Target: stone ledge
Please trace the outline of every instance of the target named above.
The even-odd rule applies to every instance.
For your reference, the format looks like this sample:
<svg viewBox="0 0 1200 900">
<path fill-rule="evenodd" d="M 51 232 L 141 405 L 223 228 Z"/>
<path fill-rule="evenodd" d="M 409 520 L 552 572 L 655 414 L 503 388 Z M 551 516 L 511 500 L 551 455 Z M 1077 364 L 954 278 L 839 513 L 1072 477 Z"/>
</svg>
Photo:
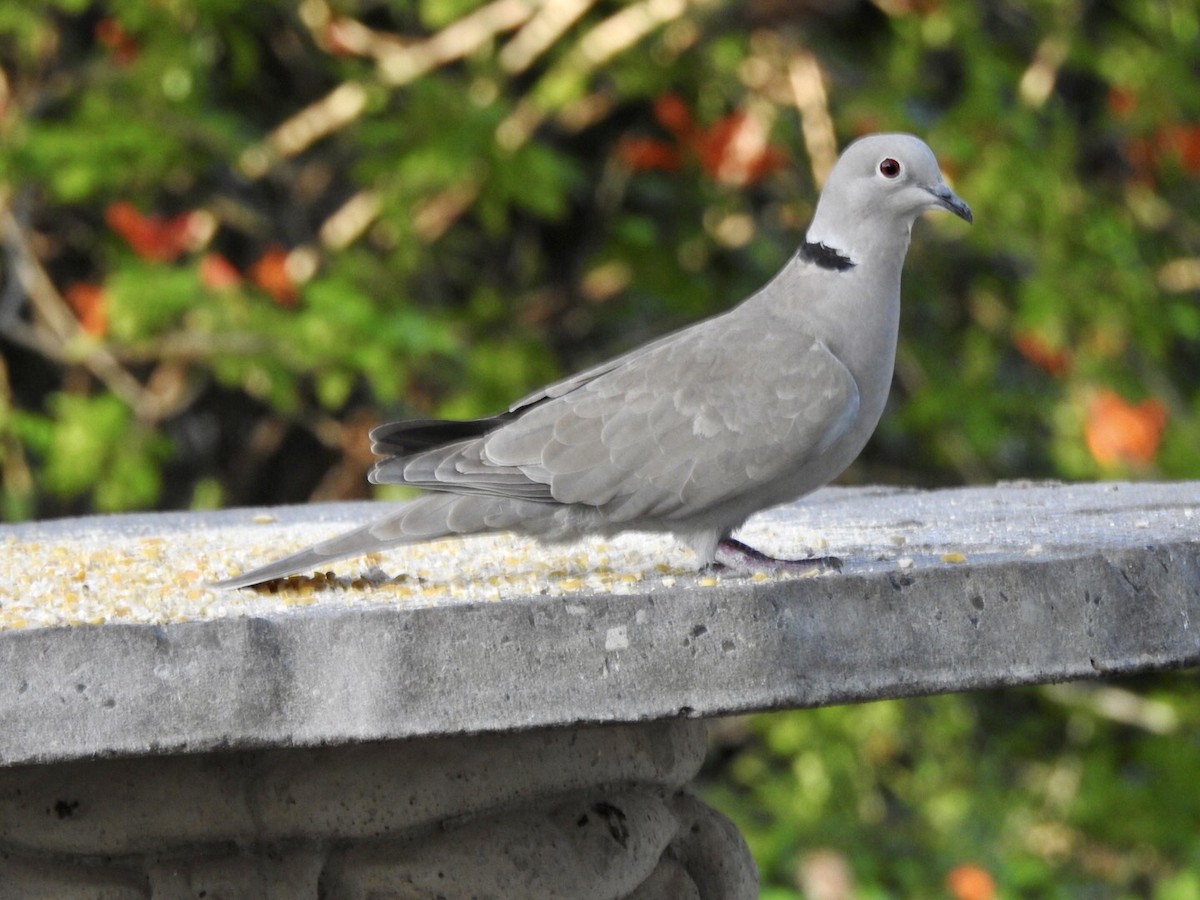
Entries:
<svg viewBox="0 0 1200 900">
<path fill-rule="evenodd" d="M 680 553 L 661 537 L 620 558 L 635 574 L 616 571 L 628 593 L 603 590 L 583 572 L 551 595 L 496 592 L 485 580 L 450 593 L 445 602 L 394 598 L 380 585 L 320 592 L 312 605 L 289 609 L 251 593 L 239 613 L 214 618 L 210 604 L 202 620 L 8 630 L 0 640 L 0 765 L 56 762 L 93 757 L 319 745 L 733 713 L 1087 677 L 1200 663 L 1200 484 L 1020 485 L 929 492 L 836 488 L 756 519 L 743 536 L 777 554 L 807 543 L 846 559 L 842 575 L 780 580 L 745 575 L 697 578 L 675 556 L 665 575 L 655 568 L 659 553 Z M 71 520 L 0 529 L 0 549 L 15 566 L 35 564 L 32 548 L 58 542 L 56 552 L 149 536 L 165 545 L 156 569 L 180 566 L 169 554 L 184 534 L 204 532 L 210 557 L 243 551 L 253 510 Z M 379 515 L 379 505 L 355 504 L 322 509 L 275 510 L 256 533 L 272 547 L 308 541 L 315 520 L 324 534 Z M 21 583 L 14 568 L 5 584 Z"/>
</svg>

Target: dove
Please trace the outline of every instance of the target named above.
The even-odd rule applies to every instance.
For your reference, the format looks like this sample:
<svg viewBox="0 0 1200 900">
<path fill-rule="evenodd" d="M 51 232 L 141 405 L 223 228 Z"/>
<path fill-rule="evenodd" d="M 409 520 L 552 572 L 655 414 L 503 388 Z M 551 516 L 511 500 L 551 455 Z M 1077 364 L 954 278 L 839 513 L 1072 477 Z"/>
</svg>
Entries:
<svg viewBox="0 0 1200 900">
<path fill-rule="evenodd" d="M 413 420 L 381 425 L 369 433 L 379 459 L 369 475 L 370 482 L 411 484 L 428 492 L 380 520 L 216 584 L 234 589 L 313 570 L 329 562 L 404 544 L 489 531 L 511 531 L 551 543 L 628 531 L 665 532 L 693 549 L 699 567 L 807 563 L 840 569 L 838 560 L 774 560 L 732 537 L 752 513 L 799 498 L 833 480 L 855 460 L 880 421 L 892 380 L 899 326 L 901 273 L 915 219 L 927 211 L 946 210 L 970 223 L 973 212 L 945 183 L 933 151 L 917 136 L 875 133 L 849 144 L 827 177 L 803 242 L 782 269 L 763 287 L 738 305 L 530 394 L 496 416 L 466 421 Z"/>
</svg>

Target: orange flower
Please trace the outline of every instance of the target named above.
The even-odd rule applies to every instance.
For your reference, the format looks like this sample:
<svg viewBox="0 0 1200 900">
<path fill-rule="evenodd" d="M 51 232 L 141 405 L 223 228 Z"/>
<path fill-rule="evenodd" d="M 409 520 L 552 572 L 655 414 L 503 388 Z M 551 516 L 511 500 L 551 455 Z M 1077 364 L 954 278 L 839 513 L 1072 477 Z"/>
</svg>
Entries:
<svg viewBox="0 0 1200 900">
<path fill-rule="evenodd" d="M 106 310 L 107 299 L 103 288 L 92 283 L 76 282 L 68 286 L 63 295 L 65 300 L 75 314 L 84 332 L 97 337 L 102 337 L 107 333 L 108 325 Z"/>
<path fill-rule="evenodd" d="M 1200 125 L 1171 124 L 1159 127 L 1151 137 L 1132 138 L 1124 144 L 1125 157 L 1136 178 L 1145 181 L 1162 168 L 1164 159 L 1173 157 L 1184 171 L 1191 175 L 1200 175 Z"/>
<path fill-rule="evenodd" d="M 1069 371 L 1073 363 L 1073 357 L 1069 349 L 1051 347 L 1040 335 L 1031 331 L 1019 331 L 1014 334 L 1012 340 L 1017 350 L 1032 364 L 1055 376 L 1063 376 Z"/>
<path fill-rule="evenodd" d="M 114 60 L 118 65 L 123 66 L 130 64 L 136 59 L 139 49 L 137 42 L 125 29 L 119 20 L 112 17 L 104 17 L 97 22 L 94 29 L 94 34 L 97 41 L 111 52 Z"/>
<path fill-rule="evenodd" d="M 696 158 L 704 172 L 715 180 L 738 188 L 754 183 L 770 172 L 786 164 L 786 156 L 778 149 L 768 145 L 766 124 L 760 118 L 746 111 L 735 111 L 707 127 L 697 127 L 690 111 L 678 94 L 664 94 L 654 101 L 654 114 L 657 121 L 674 139 L 675 144 L 650 138 L 628 137 L 618 143 L 617 157 L 631 169 L 677 171 L 686 155 Z"/>
<path fill-rule="evenodd" d="M 200 261 L 199 270 L 199 278 L 202 285 L 207 288 L 214 290 L 224 290 L 236 287 L 241 283 L 242 278 L 239 272 L 225 257 L 218 253 L 212 252 L 205 254 Z"/>
<path fill-rule="evenodd" d="M 704 171 L 713 179 L 732 186 L 743 186 L 754 183 L 786 163 L 786 158 L 781 151 L 768 145 L 764 124 L 744 111 L 736 111 L 703 130 L 694 138 L 693 147 Z"/>
<path fill-rule="evenodd" d="M 1096 394 L 1090 402 L 1085 430 L 1085 443 L 1092 456 L 1102 467 L 1114 467 L 1125 465 L 1147 465 L 1153 462 L 1159 448 L 1163 431 L 1167 421 L 1167 411 L 1161 402 L 1153 397 L 1135 405 L 1128 403 L 1116 393 L 1105 390 Z"/>
<path fill-rule="evenodd" d="M 1176 156 L 1183 169 L 1191 174 L 1200 174 L 1200 125 L 1169 125 L 1160 129 L 1157 136 L 1160 149 L 1165 152 L 1169 152 Z"/>
<path fill-rule="evenodd" d="M 250 280 L 269 294 L 280 306 L 293 306 L 299 301 L 299 292 L 296 284 L 288 271 L 288 252 L 281 247 L 271 246 L 252 266 L 249 273 Z"/>
<path fill-rule="evenodd" d="M 168 262 L 178 259 L 182 254 L 204 242 L 206 236 L 202 214 L 186 213 L 171 217 L 146 216 L 130 203 L 116 200 L 105 209 L 105 221 L 113 231 L 120 235 L 141 258 L 149 260 Z"/>
<path fill-rule="evenodd" d="M 995 883 L 991 875 L 983 868 L 974 864 L 962 864 L 950 871 L 945 880 L 946 887 L 956 900 L 994 900 L 996 893 Z"/>
<path fill-rule="evenodd" d="M 1107 98 L 1108 107 L 1115 117 L 1128 118 L 1136 111 L 1139 100 L 1137 93 L 1132 89 L 1113 85 L 1109 90 Z"/>
<path fill-rule="evenodd" d="M 692 115 L 685 102 L 679 95 L 671 93 L 659 96 L 654 103 L 654 114 L 657 121 L 678 140 L 682 142 L 688 140 L 696 130 Z"/>
<path fill-rule="evenodd" d="M 667 142 L 649 138 L 626 136 L 619 141 L 616 148 L 617 157 L 625 166 L 634 171 L 661 170 L 671 172 L 678 171 L 682 162 L 681 155 L 677 148 Z"/>
</svg>

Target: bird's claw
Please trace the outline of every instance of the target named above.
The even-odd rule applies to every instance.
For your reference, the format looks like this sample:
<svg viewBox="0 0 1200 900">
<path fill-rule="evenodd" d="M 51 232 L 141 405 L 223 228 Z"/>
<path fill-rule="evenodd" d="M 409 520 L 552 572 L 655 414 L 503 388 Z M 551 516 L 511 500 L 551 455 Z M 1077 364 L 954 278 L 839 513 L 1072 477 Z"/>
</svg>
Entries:
<svg viewBox="0 0 1200 900">
<path fill-rule="evenodd" d="M 751 568 L 776 572 L 786 572 L 809 575 L 815 575 L 830 572 L 841 572 L 843 567 L 842 559 L 832 556 L 796 559 L 781 559 L 773 557 L 735 539 L 727 538 L 718 544 L 716 560 L 704 568 L 708 571 L 721 571 L 732 568 Z"/>
</svg>

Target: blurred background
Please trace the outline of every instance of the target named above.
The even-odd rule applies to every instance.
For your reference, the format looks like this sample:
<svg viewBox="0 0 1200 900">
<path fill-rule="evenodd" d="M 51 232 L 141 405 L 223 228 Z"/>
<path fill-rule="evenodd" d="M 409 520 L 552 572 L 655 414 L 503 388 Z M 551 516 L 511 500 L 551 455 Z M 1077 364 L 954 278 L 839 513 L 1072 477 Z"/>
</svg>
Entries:
<svg viewBox="0 0 1200 900">
<path fill-rule="evenodd" d="M 535 386 L 737 302 L 768 279 L 799 243 L 823 177 L 843 144 L 869 130 L 911 130 L 930 142 L 977 225 L 931 215 L 917 224 L 905 276 L 902 336 L 893 394 L 878 435 L 843 481 L 934 486 L 1022 478 L 1198 478 L 1200 460 L 1200 7 L 1192 0 L 633 0 L 272 0 L 49 0 L 0 5 L 0 519 L 367 497 L 368 427 L 388 418 L 492 414 Z M 1200 691 L 1187 674 L 1112 683 L 1019 690 L 737 719 L 719 725 L 706 779 L 708 797 L 739 823 L 761 865 L 765 898 L 1200 898 Z"/>
</svg>

